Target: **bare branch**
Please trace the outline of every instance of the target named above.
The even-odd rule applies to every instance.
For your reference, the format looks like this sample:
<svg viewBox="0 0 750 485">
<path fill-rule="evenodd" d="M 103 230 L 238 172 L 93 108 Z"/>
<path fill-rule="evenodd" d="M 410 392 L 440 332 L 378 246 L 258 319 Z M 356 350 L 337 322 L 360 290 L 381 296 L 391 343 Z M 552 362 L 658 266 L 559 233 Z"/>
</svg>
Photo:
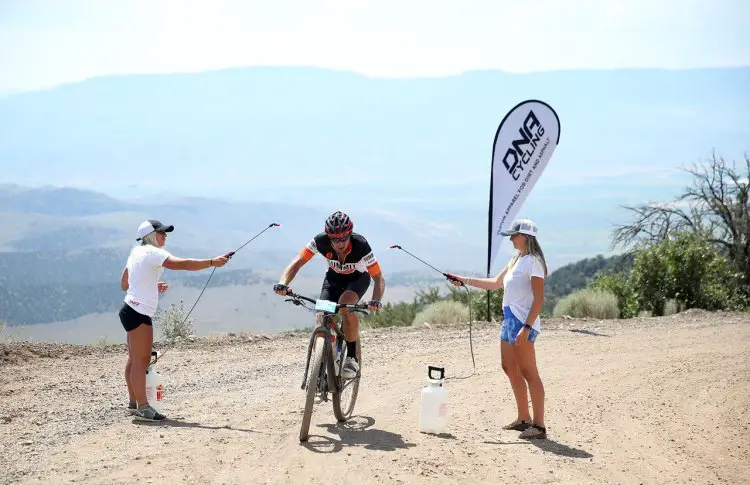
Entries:
<svg viewBox="0 0 750 485">
<path fill-rule="evenodd" d="M 613 235 L 613 247 L 620 246 L 627 247 L 633 245 L 639 246 L 652 244 L 665 239 L 670 233 L 688 230 L 696 230 L 695 221 L 681 209 L 672 207 L 668 205 L 655 203 L 650 203 L 639 206 L 624 206 L 623 208 L 635 214 L 634 221 L 629 224 L 617 226 Z"/>
<path fill-rule="evenodd" d="M 612 237 L 612 248 L 622 245 L 623 249 L 645 247 L 663 241 L 676 232 L 694 232 L 702 235 L 728 258 L 744 277 L 746 286 L 750 289 L 750 155 L 744 154 L 744 174 L 738 167 L 737 162 L 728 163 L 714 152 L 703 165 L 693 164 L 683 170 L 692 176 L 692 184 L 684 189 L 683 193 L 670 202 L 654 203 L 623 207 L 631 213 L 631 223 L 615 226 Z"/>
<path fill-rule="evenodd" d="M 724 159 L 713 154 L 708 166 L 699 167 L 695 165 L 685 170 L 695 178 L 692 187 L 686 189 L 684 193 L 680 196 L 678 200 L 686 200 L 701 201 L 707 204 L 722 220 L 733 236 L 736 236 L 733 214 L 727 204 L 728 194 L 726 179 L 728 168 Z"/>
</svg>

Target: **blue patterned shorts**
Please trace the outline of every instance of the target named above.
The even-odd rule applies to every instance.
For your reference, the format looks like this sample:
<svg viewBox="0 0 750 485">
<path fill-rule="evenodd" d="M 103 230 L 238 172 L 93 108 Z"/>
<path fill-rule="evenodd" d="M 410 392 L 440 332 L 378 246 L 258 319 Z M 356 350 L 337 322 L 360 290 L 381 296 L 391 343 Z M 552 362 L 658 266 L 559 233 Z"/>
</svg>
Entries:
<svg viewBox="0 0 750 485">
<path fill-rule="evenodd" d="M 500 339 L 514 345 L 516 338 L 524 323 L 513 314 L 509 306 L 505 306 L 503 309 L 504 318 L 500 335 Z M 534 343 L 539 333 L 536 329 L 531 329 L 528 336 L 528 340 L 530 343 Z"/>
</svg>

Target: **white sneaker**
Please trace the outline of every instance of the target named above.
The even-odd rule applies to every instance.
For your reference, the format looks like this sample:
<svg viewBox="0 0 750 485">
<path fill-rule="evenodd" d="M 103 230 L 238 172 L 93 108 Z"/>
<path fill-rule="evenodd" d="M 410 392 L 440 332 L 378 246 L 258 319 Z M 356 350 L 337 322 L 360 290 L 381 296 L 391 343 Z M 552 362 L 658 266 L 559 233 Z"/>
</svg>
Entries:
<svg viewBox="0 0 750 485">
<path fill-rule="evenodd" d="M 359 365 L 355 359 L 351 357 L 347 357 L 344 362 L 342 373 L 342 377 L 346 379 L 352 379 L 356 377 L 359 372 Z"/>
</svg>

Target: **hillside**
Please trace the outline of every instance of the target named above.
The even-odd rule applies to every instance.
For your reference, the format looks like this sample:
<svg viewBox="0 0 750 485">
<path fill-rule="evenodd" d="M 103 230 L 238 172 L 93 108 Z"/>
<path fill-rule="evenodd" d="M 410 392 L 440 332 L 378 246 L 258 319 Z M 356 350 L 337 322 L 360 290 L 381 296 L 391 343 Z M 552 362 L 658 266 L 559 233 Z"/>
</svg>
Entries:
<svg viewBox="0 0 750 485">
<path fill-rule="evenodd" d="M 209 295 L 214 289 L 232 286 L 267 286 L 273 283 L 290 259 L 311 236 L 319 231 L 319 223 L 326 215 L 322 210 L 288 204 L 231 201 L 185 197 L 169 200 L 158 206 L 151 202 L 122 200 L 94 191 L 55 187 L 32 188 L 13 185 L 0 186 L 0 197 L 5 204 L 0 210 L 0 221 L 15 230 L 0 232 L 0 244 L 9 249 L 0 253 L 0 320 L 15 326 L 74 320 L 88 315 L 113 312 L 119 307 L 122 295 L 119 285 L 121 271 L 133 242 L 132 228 L 155 212 L 178 228 L 168 239 L 169 248 L 176 256 L 209 257 L 240 246 L 258 230 L 251 218 L 282 222 L 282 227 L 272 229 L 237 254 L 230 265 L 216 272 L 208 286 Z M 446 284 L 441 276 L 403 253 L 383 249 L 394 241 L 449 271 L 462 272 L 483 259 L 473 251 L 466 251 L 465 242 L 449 237 L 452 229 L 436 227 L 428 222 L 412 221 L 408 226 L 377 213 L 364 213 L 355 219 L 371 243 L 388 277 L 387 299 L 409 298 L 419 288 Z M 556 300 L 583 286 L 597 273 L 617 263 L 617 258 L 600 256 L 557 267 L 554 259 L 549 262 L 552 271 L 547 282 L 546 313 L 550 313 Z M 193 298 L 191 288 L 201 289 L 209 277 L 209 272 L 190 273 L 165 270 L 163 279 L 172 283 L 173 290 L 165 297 L 164 305 Z M 314 261 L 303 269 L 300 276 L 314 278 L 324 272 L 322 261 Z M 268 314 L 269 304 L 262 300 L 253 308 L 260 314 Z M 201 304 L 217 309 L 215 300 L 209 296 Z M 438 248 L 432 242 L 436 236 L 444 240 Z M 219 227 L 222 240 L 216 240 Z M 231 321 L 243 317 L 233 314 Z"/>
<path fill-rule="evenodd" d="M 337 425 L 330 402 L 316 403 L 307 444 L 297 441 L 305 392 L 300 389 L 308 334 L 300 333 L 271 336 L 249 335 L 202 339 L 173 346 L 156 365 L 165 380 L 164 407 L 169 420 L 158 424 L 139 424 L 123 409 L 127 398 L 123 376 L 125 346 L 0 345 L 0 387 L 0 395 L 9 397 L 0 411 L 0 482 L 17 484 L 48 483 L 133 484 L 145 481 L 196 484 L 219 482 L 281 484 L 327 484 L 339 482 L 393 484 L 522 484 L 559 483 L 583 485 L 618 483 L 670 484 L 703 483 L 745 484 L 750 472 L 750 441 L 736 436 L 744 430 L 750 374 L 750 314 L 712 313 L 691 310 L 674 316 L 610 322 L 553 319 L 546 322 L 536 344 L 540 372 L 545 386 L 547 440 L 526 441 L 500 427 L 516 418 L 514 398 L 500 367 L 496 324 L 476 324 L 473 330 L 476 371 L 469 379 L 472 370 L 467 327 L 377 329 L 363 332 L 363 378 L 352 420 Z M 445 366 L 448 420 L 446 434 L 437 436 L 418 432 L 421 394 L 428 365 Z M 654 345 L 655 339 L 670 345 Z"/>
<path fill-rule="evenodd" d="M 285 264 L 316 234 L 322 230 L 324 220 L 340 203 L 334 202 L 319 205 L 311 204 L 194 197 L 187 195 L 165 198 L 113 198 L 97 191 L 59 187 L 25 187 L 0 185 L 0 195 L 6 202 L 0 209 L 0 222 L 6 229 L 0 232 L 0 249 L 6 252 L 31 251 L 76 251 L 92 248 L 107 248 L 126 252 L 135 243 L 134 230 L 144 219 L 155 218 L 175 225 L 176 231 L 169 238 L 170 247 L 177 252 L 210 251 L 210 255 L 235 249 L 273 222 L 281 223 L 281 227 L 272 229 L 255 241 L 234 260 L 266 269 Z M 481 263 L 466 249 L 476 249 L 478 245 L 457 234 L 454 226 L 414 217 L 408 213 L 394 214 L 376 208 L 360 209 L 344 207 L 355 222 L 355 230 L 365 235 L 378 256 L 382 256 L 390 244 L 399 243 L 415 251 L 426 251 L 433 259 L 450 256 L 454 264 Z M 400 267 L 410 270 L 416 266 L 413 260 L 401 257 Z M 90 202 L 101 198 L 111 203 L 96 206 Z M 439 248 L 434 248 L 434 238 L 444 239 Z M 80 213 L 80 207 L 88 207 L 86 216 Z M 34 198 L 34 205 L 26 204 L 26 198 Z"/>
<path fill-rule="evenodd" d="M 121 304 L 122 292 L 119 286 L 119 279 L 128 250 L 92 249 L 78 252 L 44 252 L 0 253 L 0 320 L 13 325 L 29 325 L 75 319 L 89 314 L 115 312 Z M 629 269 L 629 261 L 618 256 L 606 258 L 600 255 L 561 267 L 550 274 L 547 280 L 544 313 L 549 315 L 559 299 L 576 290 L 584 287 L 597 273 L 615 268 Z M 278 279 L 282 266 L 275 272 L 254 270 L 250 268 L 234 269 L 229 267 L 216 271 L 209 283 L 209 290 L 232 286 L 250 286 L 262 285 L 267 291 Z M 184 298 L 190 302 L 192 293 L 184 289 L 202 289 L 210 275 L 209 271 L 194 273 L 165 270 L 163 280 L 171 283 L 173 289 L 165 298 L 161 306 L 165 309 L 170 303 Z M 432 286 L 444 287 L 446 283 L 440 275 L 422 270 L 395 271 L 387 275 L 389 288 L 405 287 L 415 290 Z M 318 272 L 311 266 L 303 269 L 300 275 L 313 277 Z M 260 313 L 266 313 L 267 303 L 260 302 L 253 308 Z M 202 301 L 202 305 L 215 305 L 210 296 Z"/>
<path fill-rule="evenodd" d="M 631 254 L 606 257 L 599 255 L 593 258 L 587 258 L 558 268 L 549 275 L 545 284 L 545 300 L 542 312 L 550 315 L 559 300 L 577 290 L 585 288 L 597 274 L 613 272 L 630 272 L 635 257 Z"/>
</svg>

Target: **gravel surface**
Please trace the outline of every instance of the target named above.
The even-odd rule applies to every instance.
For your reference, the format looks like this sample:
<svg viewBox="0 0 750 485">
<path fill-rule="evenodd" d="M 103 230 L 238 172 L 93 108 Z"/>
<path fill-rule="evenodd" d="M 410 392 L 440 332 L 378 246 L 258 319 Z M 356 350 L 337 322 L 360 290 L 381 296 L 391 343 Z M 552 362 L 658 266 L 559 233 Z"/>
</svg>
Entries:
<svg viewBox="0 0 750 485">
<path fill-rule="evenodd" d="M 449 378 L 472 373 L 467 326 L 394 328 L 363 331 L 363 379 L 353 420 L 337 425 L 330 402 L 316 405 L 308 444 L 297 441 L 305 393 L 300 389 L 308 334 L 298 332 L 273 335 L 234 335 L 154 346 L 168 351 L 157 365 L 166 380 L 166 423 L 138 424 L 123 408 L 128 398 L 123 377 L 126 352 L 122 344 L 103 347 L 30 343 L 0 344 L 0 483 L 326 483 L 446 483 L 568 483 L 572 484 L 661 483 L 747 483 L 750 471 L 750 314 L 689 311 L 674 316 L 613 321 L 574 319 L 546 319 L 535 349 L 545 389 L 549 440 L 525 441 L 499 427 L 515 418 L 514 398 L 500 365 L 497 323 L 475 323 L 473 335 L 477 369 L 472 378 L 447 380 L 450 417 L 447 436 L 418 433 L 419 400 L 428 365 L 444 365 Z"/>
</svg>

